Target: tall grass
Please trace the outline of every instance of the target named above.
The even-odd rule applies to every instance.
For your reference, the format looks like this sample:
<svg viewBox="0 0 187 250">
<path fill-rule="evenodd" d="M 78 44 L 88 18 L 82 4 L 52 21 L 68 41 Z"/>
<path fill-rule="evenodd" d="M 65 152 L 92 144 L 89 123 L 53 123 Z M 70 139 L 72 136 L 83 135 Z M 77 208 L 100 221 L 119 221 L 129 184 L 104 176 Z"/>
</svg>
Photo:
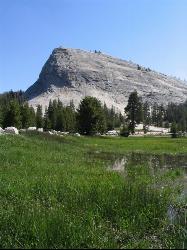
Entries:
<svg viewBox="0 0 187 250">
<path fill-rule="evenodd" d="M 122 145 L 118 152 L 124 152 L 129 150 L 128 145 L 125 140 L 90 138 L 77 138 L 69 137 L 65 138 L 36 135 L 26 136 L 0 136 L 0 248 L 173 248 L 182 247 L 185 236 L 180 225 L 176 224 L 171 225 L 167 215 L 168 207 L 175 202 L 178 195 L 181 191 L 181 186 L 173 186 L 174 181 L 181 177 L 180 171 L 176 170 L 155 171 L 143 165 L 130 165 L 126 167 L 124 174 L 107 171 L 108 160 L 97 158 L 93 161 L 88 154 L 91 150 L 117 152 L 117 146 Z M 136 146 L 130 143 L 130 150 L 143 150 L 150 144 L 150 150 L 156 151 L 154 139 L 147 139 L 137 140 Z M 186 146 L 186 140 L 177 141 Z M 176 152 L 175 146 L 171 145 L 172 152 Z M 168 145 L 164 141 L 161 145 Z"/>
</svg>

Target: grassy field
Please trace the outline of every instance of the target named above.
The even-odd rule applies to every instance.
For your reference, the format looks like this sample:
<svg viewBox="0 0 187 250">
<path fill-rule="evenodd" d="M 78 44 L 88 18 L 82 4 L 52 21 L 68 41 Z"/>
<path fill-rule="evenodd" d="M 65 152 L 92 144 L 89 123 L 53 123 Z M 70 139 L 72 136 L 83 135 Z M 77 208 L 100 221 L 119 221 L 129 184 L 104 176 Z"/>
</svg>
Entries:
<svg viewBox="0 0 187 250">
<path fill-rule="evenodd" d="M 187 138 L 178 139 L 164 138 L 128 138 L 66 137 L 45 136 L 41 135 L 0 136 L 0 248 L 136 248 L 171 248 L 184 247 L 185 236 L 185 229 L 183 223 L 171 223 L 167 215 L 168 208 L 171 204 L 175 206 L 184 206 L 186 201 L 177 201 L 183 186 L 177 184 L 183 177 L 183 172 L 177 169 L 171 170 L 164 169 L 153 170 L 146 165 L 127 165 L 124 174 L 108 170 L 108 166 L 113 164 L 113 161 L 117 155 L 128 154 L 132 152 L 139 152 L 151 154 L 187 155 Z"/>
</svg>

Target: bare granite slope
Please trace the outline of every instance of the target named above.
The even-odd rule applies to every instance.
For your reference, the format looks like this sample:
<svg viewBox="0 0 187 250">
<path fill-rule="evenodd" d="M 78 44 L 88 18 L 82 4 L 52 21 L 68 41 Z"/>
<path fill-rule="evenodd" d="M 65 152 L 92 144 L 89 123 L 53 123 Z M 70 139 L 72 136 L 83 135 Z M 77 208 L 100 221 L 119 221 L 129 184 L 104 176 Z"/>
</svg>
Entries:
<svg viewBox="0 0 187 250">
<path fill-rule="evenodd" d="M 179 103 L 185 101 L 187 98 L 187 84 L 184 82 L 173 77 L 170 77 L 142 67 L 138 69 L 136 64 L 132 63 L 100 53 L 87 52 L 79 49 L 66 49 L 61 47 L 53 50 L 53 51 L 49 58 L 43 67 L 38 79 L 26 92 L 26 97 L 28 98 L 30 105 L 36 107 L 36 105 L 40 104 L 44 107 L 48 104 L 50 99 L 60 99 L 65 105 L 69 104 L 70 100 L 73 100 L 76 107 L 84 96 L 88 95 L 97 97 L 99 99 L 109 107 L 113 106 L 117 109 L 123 112 L 124 108 L 126 104 L 130 93 L 136 89 L 139 95 L 151 103 L 155 102 L 166 104 L 169 102 Z"/>
</svg>

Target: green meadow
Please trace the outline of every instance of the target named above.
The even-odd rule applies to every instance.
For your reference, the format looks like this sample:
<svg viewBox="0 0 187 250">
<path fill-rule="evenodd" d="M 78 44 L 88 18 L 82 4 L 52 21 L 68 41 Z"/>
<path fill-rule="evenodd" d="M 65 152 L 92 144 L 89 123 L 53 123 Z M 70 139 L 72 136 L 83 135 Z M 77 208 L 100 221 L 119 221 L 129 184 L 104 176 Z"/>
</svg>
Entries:
<svg viewBox="0 0 187 250">
<path fill-rule="evenodd" d="M 18 136 L 4 135 L 0 137 L 0 248 L 186 248 L 186 197 L 181 195 L 184 190 L 184 168 L 180 167 L 172 168 L 150 167 L 147 162 L 136 164 L 130 162 L 126 164 L 123 171 L 113 171 L 112 166 L 117 159 L 129 154 L 136 153 L 148 155 L 165 155 L 173 157 L 185 158 L 187 154 L 187 138 L 179 138 L 175 139 L 150 137 L 145 138 L 95 137 L 51 136 L 43 134 L 23 134 Z M 170 207 L 175 208 L 173 213 L 178 214 L 171 218 L 167 213 Z"/>
</svg>

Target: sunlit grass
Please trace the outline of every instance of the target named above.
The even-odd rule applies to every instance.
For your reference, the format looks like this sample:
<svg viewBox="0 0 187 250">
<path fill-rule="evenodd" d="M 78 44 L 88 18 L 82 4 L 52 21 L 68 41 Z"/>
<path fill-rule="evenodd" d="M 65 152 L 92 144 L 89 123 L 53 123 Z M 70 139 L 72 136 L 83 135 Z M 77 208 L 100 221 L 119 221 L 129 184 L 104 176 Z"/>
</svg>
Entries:
<svg viewBox="0 0 187 250">
<path fill-rule="evenodd" d="M 66 138 L 39 135 L 27 136 L 0 136 L 0 199 L 1 203 L 0 214 L 0 248 L 7 248 L 139 248 L 174 248 L 182 246 L 183 240 L 179 225 L 169 226 L 167 215 L 168 206 L 176 200 L 182 188 L 172 184 L 182 175 L 179 170 L 154 171 L 145 165 L 127 166 L 124 174 L 108 171 L 106 166 L 113 161 L 97 157 L 93 160 L 90 156 L 89 151 L 105 152 L 119 154 L 135 151 L 161 153 L 187 153 L 187 139 L 153 138 L 118 138 L 64 137 Z"/>
</svg>

